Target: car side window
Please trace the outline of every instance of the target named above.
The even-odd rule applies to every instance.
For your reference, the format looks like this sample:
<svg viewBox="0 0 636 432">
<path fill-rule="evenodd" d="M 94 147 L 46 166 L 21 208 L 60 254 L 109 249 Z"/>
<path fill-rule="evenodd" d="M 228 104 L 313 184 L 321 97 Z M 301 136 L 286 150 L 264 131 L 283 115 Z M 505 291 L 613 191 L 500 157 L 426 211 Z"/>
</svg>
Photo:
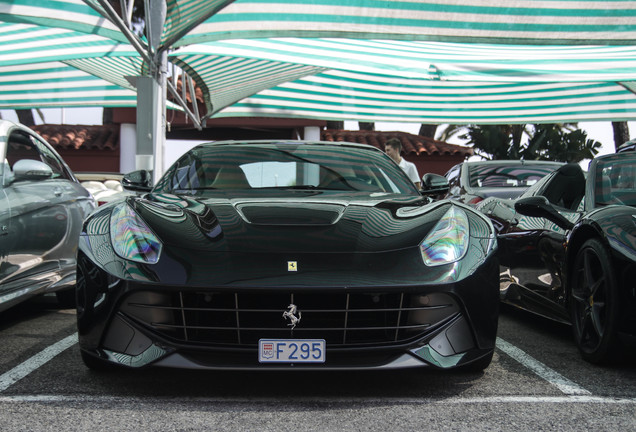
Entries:
<svg viewBox="0 0 636 432">
<path fill-rule="evenodd" d="M 585 177 L 579 165 L 578 164 L 570 163 L 559 168 L 553 175 L 543 190 L 541 194 L 548 199 L 549 203 L 572 212 L 576 211 L 579 207 L 585 192 Z"/>
<path fill-rule="evenodd" d="M 21 131 L 13 131 L 10 135 L 7 145 L 6 160 L 10 169 L 18 160 L 27 159 L 41 161 L 50 167 L 53 173 L 53 178 L 62 178 L 71 180 L 72 178 L 70 174 L 56 154 L 45 144 L 33 136 Z"/>
<path fill-rule="evenodd" d="M 186 191 L 198 189 L 206 186 L 209 181 L 205 179 L 209 174 L 204 171 L 200 160 L 196 157 L 190 154 L 186 154 L 177 160 L 167 173 L 162 184 L 158 186 L 158 190 L 165 192 L 170 192 L 175 190 L 182 191 Z"/>
<path fill-rule="evenodd" d="M 449 191 L 454 195 L 458 195 L 460 192 L 460 184 L 459 186 L 460 178 L 460 171 L 461 167 L 458 165 L 452 168 L 447 172 L 445 176 L 448 180 L 449 184 Z"/>
</svg>

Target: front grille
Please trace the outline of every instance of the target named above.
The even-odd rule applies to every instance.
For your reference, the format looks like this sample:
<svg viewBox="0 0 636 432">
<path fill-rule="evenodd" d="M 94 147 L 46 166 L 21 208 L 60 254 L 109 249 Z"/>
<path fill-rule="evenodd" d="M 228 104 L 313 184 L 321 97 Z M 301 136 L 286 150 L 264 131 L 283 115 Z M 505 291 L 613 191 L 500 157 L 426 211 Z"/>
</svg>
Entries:
<svg viewBox="0 0 636 432">
<path fill-rule="evenodd" d="M 182 291 L 171 293 L 143 291 L 133 293 L 125 300 L 121 308 L 122 312 L 145 327 L 167 339 L 184 344 L 208 346 L 255 346 L 261 338 L 282 338 L 325 339 L 330 346 L 353 346 L 402 343 L 420 336 L 459 313 L 459 308 L 451 296 L 440 293 L 424 295 L 388 292 L 355 293 L 254 291 L 246 292 L 208 292 Z M 282 315 L 291 304 L 297 305 L 298 311 L 295 316 L 301 319 L 293 330 L 289 320 Z"/>
</svg>

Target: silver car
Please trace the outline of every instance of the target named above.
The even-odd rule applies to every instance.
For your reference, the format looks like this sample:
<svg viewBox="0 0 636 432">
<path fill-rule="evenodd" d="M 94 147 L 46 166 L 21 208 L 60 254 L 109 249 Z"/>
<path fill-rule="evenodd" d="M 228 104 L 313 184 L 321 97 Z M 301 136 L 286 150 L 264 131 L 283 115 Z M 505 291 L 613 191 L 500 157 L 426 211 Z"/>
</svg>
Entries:
<svg viewBox="0 0 636 432">
<path fill-rule="evenodd" d="M 95 200 L 87 190 L 81 186 L 68 166 L 50 145 L 36 133 L 25 126 L 5 120 L 0 121 L 0 312 L 37 294 L 55 292 L 62 303 L 69 304 L 74 300 L 73 288 L 75 284 L 75 271 L 79 235 L 84 218 L 95 208 Z"/>
</svg>

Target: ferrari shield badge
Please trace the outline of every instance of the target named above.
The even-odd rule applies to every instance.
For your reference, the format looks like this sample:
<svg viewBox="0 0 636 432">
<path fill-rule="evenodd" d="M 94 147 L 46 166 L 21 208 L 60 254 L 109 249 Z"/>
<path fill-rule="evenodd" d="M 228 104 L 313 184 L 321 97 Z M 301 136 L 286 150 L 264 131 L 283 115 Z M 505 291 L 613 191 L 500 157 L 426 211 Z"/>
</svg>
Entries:
<svg viewBox="0 0 636 432">
<path fill-rule="evenodd" d="M 297 261 L 288 261 L 288 271 L 290 272 L 294 272 L 298 271 L 298 266 Z"/>
</svg>

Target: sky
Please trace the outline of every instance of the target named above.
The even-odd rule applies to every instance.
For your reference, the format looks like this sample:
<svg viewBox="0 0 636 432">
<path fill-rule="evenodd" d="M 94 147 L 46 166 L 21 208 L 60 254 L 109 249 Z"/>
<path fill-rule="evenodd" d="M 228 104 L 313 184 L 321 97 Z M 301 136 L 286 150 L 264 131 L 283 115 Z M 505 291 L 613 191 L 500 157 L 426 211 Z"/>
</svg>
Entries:
<svg viewBox="0 0 636 432">
<path fill-rule="evenodd" d="M 87 125 L 102 124 L 102 108 L 67 108 L 63 109 L 43 109 L 44 121 L 35 114 L 36 124 L 46 123 L 51 124 L 78 124 Z M 603 122 L 579 122 L 579 127 L 587 132 L 589 138 L 601 142 L 603 146 L 599 155 L 615 152 L 611 122 Z M 420 123 L 401 123 L 375 122 L 375 128 L 379 131 L 402 131 L 415 134 L 419 132 Z M 14 110 L 0 110 L 0 115 L 5 119 L 17 121 Z M 630 139 L 636 138 L 636 122 L 628 122 Z M 358 126 L 356 121 L 345 121 L 345 129 L 356 130 Z M 173 159 L 179 156 L 181 150 L 173 150 L 171 154 L 166 154 L 166 158 Z M 452 138 L 448 143 L 463 145 L 462 141 L 457 138 Z M 586 169 L 588 161 L 583 161 L 582 166 Z"/>
</svg>

